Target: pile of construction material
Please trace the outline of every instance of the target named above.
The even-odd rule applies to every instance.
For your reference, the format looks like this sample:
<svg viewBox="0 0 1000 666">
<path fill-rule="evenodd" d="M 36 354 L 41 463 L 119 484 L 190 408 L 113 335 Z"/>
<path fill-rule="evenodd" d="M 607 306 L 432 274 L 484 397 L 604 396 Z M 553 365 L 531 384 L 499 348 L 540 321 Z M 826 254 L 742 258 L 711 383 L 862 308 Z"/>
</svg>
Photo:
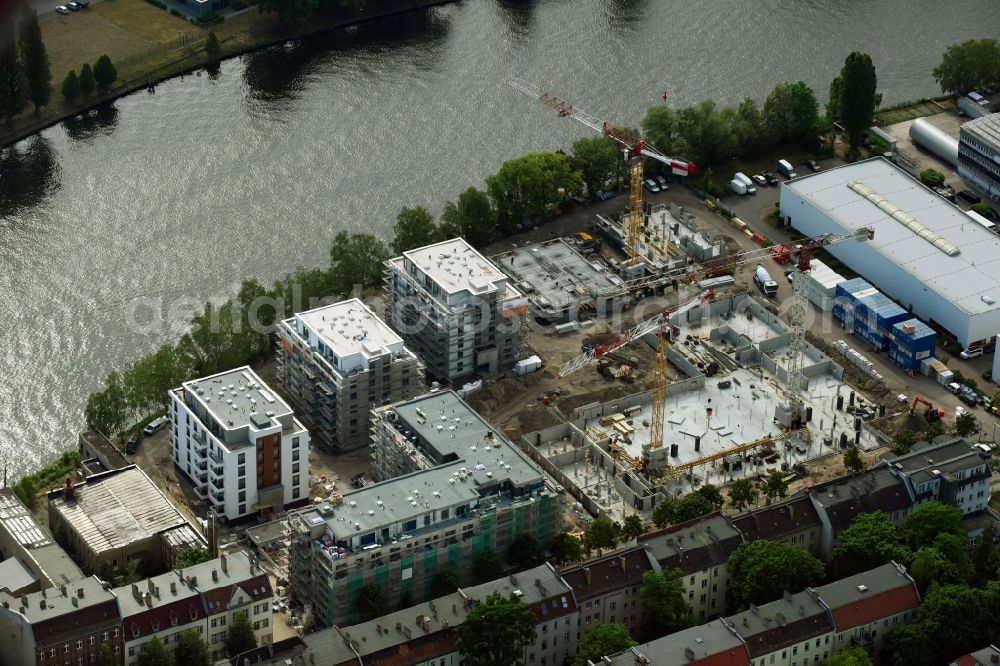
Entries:
<svg viewBox="0 0 1000 666">
<path fill-rule="evenodd" d="M 816 258 L 810 261 L 810 270 L 807 277 L 809 288 L 809 301 L 822 311 L 829 312 L 833 307 L 837 285 L 845 282 L 845 278 Z"/>
<path fill-rule="evenodd" d="M 878 380 L 883 380 L 883 376 L 877 372 L 873 363 L 856 350 L 850 347 L 845 341 L 841 339 L 833 343 L 834 349 L 840 353 L 854 365 L 861 369 L 864 373 Z"/>
</svg>

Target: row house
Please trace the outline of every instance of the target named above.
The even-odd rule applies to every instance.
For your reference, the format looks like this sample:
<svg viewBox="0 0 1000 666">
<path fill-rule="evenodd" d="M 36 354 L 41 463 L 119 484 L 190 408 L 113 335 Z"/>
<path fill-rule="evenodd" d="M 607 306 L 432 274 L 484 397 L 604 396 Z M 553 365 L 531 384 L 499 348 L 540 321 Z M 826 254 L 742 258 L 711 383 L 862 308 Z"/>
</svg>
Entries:
<svg viewBox="0 0 1000 666">
<path fill-rule="evenodd" d="M 630 548 L 563 569 L 560 574 L 574 592 L 579 609 L 578 640 L 590 630 L 603 624 L 622 624 L 633 637 L 642 636 L 646 630 L 646 616 L 641 599 L 641 589 L 645 573 L 656 569 L 657 565 L 646 548 Z"/>
</svg>

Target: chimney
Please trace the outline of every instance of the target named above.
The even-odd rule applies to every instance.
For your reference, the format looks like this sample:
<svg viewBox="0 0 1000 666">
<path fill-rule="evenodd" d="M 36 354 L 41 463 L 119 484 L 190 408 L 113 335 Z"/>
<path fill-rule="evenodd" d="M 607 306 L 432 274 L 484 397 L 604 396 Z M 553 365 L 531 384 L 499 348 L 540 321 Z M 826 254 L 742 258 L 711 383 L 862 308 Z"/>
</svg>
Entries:
<svg viewBox="0 0 1000 666">
<path fill-rule="evenodd" d="M 586 583 L 588 586 L 591 585 L 591 579 L 592 575 L 591 571 L 589 567 L 584 567 L 583 570 L 585 577 Z"/>
<path fill-rule="evenodd" d="M 80 587 L 82 588 L 78 588 L 77 593 L 77 597 L 82 599 L 85 595 L 84 590 L 84 588 Z"/>
<path fill-rule="evenodd" d="M 138 599 L 140 596 L 138 585 L 134 582 L 131 587 L 132 587 L 132 593 L 134 598 Z"/>
<path fill-rule="evenodd" d="M 997 652 L 993 652 L 990 657 L 991 663 L 1000 663 L 1000 656 Z"/>
<path fill-rule="evenodd" d="M 623 573 L 626 572 L 626 559 L 624 555 L 620 555 L 622 556 L 619 556 L 619 562 L 621 569 Z"/>
<path fill-rule="evenodd" d="M 154 584 L 152 578 L 148 578 L 150 579 L 147 579 L 147 587 L 149 592 L 152 593 L 154 590 Z"/>
<path fill-rule="evenodd" d="M 170 590 L 172 594 L 176 594 L 176 582 L 171 580 L 170 585 Z"/>
<path fill-rule="evenodd" d="M 787 505 L 788 509 L 789 517 L 790 520 L 794 520 L 794 505 L 790 503 L 790 504 Z"/>
<path fill-rule="evenodd" d="M 212 571 L 212 576 L 213 582 L 218 582 L 218 572 L 215 568 Z"/>
<path fill-rule="evenodd" d="M 223 573 L 227 573 L 228 572 L 226 555 L 221 553 L 220 558 L 220 562 Z"/>
<path fill-rule="evenodd" d="M 65 501 L 70 501 L 74 499 L 74 485 L 70 477 L 67 476 L 64 483 L 63 493 Z"/>
<path fill-rule="evenodd" d="M 74 607 L 77 607 L 78 605 L 78 601 L 77 597 L 71 597 L 71 602 Z"/>
</svg>

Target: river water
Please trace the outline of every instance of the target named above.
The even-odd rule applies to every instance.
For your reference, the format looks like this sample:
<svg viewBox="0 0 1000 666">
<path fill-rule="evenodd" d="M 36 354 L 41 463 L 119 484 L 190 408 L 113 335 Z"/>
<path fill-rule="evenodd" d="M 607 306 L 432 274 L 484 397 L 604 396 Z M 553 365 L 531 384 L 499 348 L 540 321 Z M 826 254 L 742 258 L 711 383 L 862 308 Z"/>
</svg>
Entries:
<svg viewBox="0 0 1000 666">
<path fill-rule="evenodd" d="M 563 147 L 589 131 L 503 85 L 505 77 L 520 76 L 536 82 L 592 113 L 634 125 L 665 90 L 672 105 L 683 106 L 709 97 L 728 104 L 750 95 L 760 101 L 777 81 L 803 79 L 822 97 L 849 50 L 861 49 L 873 55 L 886 104 L 937 94 L 931 71 L 948 43 L 1000 34 L 1000 8 L 995 0 L 951 0 L 945 19 L 940 2 L 929 0 L 707 0 L 699 3 L 659 0 L 467 0 L 398 25 L 323 36 L 225 62 L 217 74 L 190 75 L 120 100 L 93 117 L 52 128 L 0 155 L 0 453 L 13 478 L 74 445 L 86 398 L 106 374 L 178 335 L 196 303 L 230 295 L 244 276 L 268 281 L 297 266 L 326 263 L 330 239 L 340 229 L 388 234 L 400 206 L 421 204 L 435 211 L 468 185 L 478 185 L 505 160 L 531 150 Z"/>
</svg>

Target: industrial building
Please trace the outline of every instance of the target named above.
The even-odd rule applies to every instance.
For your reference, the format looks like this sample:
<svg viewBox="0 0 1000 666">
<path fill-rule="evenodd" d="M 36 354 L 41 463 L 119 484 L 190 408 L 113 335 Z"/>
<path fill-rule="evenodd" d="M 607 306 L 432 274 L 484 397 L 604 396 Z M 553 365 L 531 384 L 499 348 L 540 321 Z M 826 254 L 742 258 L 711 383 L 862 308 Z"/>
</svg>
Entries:
<svg viewBox="0 0 1000 666">
<path fill-rule="evenodd" d="M 281 385 L 301 420 L 308 427 L 312 443 L 331 449 L 349 450 L 368 445 L 369 437 L 369 412 L 371 407 L 406 399 L 419 393 L 423 384 L 422 369 L 415 355 L 405 347 L 402 339 L 358 298 L 296 314 L 280 323 L 278 357 Z"/>
<path fill-rule="evenodd" d="M 454 384 L 477 375 L 487 375 L 512 367 L 521 355 L 521 316 L 527 312 L 527 299 L 510 282 L 509 278 L 463 239 L 456 238 L 409 251 L 386 262 L 384 289 L 387 320 L 425 364 L 429 377 Z"/>
<path fill-rule="evenodd" d="M 197 380 L 191 380 L 170 392 L 171 452 L 174 463 L 192 482 L 198 497 L 209 502 L 218 515 L 229 521 L 281 511 L 286 506 L 308 502 L 309 482 L 308 454 L 310 434 L 295 417 L 291 408 L 266 385 L 247 365 Z"/>
<path fill-rule="evenodd" d="M 310 609 L 311 621 L 324 626 L 349 624 L 358 620 L 357 599 L 363 586 L 373 584 L 381 589 L 390 608 L 398 608 L 403 601 L 418 602 L 430 598 L 434 577 L 443 570 L 456 573 L 462 585 L 471 582 L 474 562 L 483 553 L 506 553 L 509 544 L 526 533 L 544 545 L 562 529 L 563 513 L 562 489 L 553 485 L 536 465 L 454 393 L 444 390 L 373 411 L 372 475 L 379 482 L 294 514 L 290 519 L 292 530 L 289 569 L 293 595 Z"/>
<path fill-rule="evenodd" d="M 958 153 L 958 171 L 960 176 L 988 198 L 995 202 L 1000 202 L 1000 113 L 995 113 L 967 122 L 961 126 Z"/>
<path fill-rule="evenodd" d="M 85 482 L 74 485 L 69 481 L 64 488 L 51 491 L 48 495 L 49 524 L 65 533 L 67 547 L 88 573 L 106 575 L 108 570 L 124 570 L 129 561 L 135 561 L 142 575 L 153 575 L 170 568 L 178 554 L 187 549 L 208 547 L 205 539 L 179 512 L 142 470 L 134 465 L 91 476 Z"/>
<path fill-rule="evenodd" d="M 562 238 L 523 247 L 492 257 L 496 265 L 511 278 L 512 284 L 529 299 L 533 315 L 544 318 L 555 325 L 576 320 L 581 313 L 594 313 L 601 316 L 614 312 L 621 304 L 624 295 L 615 293 L 623 281 L 599 261 L 586 258 Z"/>
<path fill-rule="evenodd" d="M 846 399 L 853 405 L 853 392 L 842 380 L 843 368 L 818 349 L 806 343 L 802 366 L 805 387 L 801 396 L 811 437 L 806 438 L 781 426 L 787 403 L 785 392 L 792 356 L 789 327 L 759 302 L 742 293 L 688 311 L 684 321 L 670 320 L 681 331 L 667 356 L 680 375 L 667 386 L 663 440 L 651 442 L 652 394 L 648 391 L 601 403 L 578 406 L 571 421 L 523 436 L 524 447 L 593 515 L 603 515 L 620 522 L 633 512 L 648 513 L 659 499 L 684 495 L 703 481 L 721 485 L 742 477 L 753 477 L 815 458 L 849 442 L 870 450 L 877 442 L 842 408 Z"/>
<path fill-rule="evenodd" d="M 11 489 L 4 488 L 0 490 L 0 558 L 5 568 L 0 575 L 0 588 L 6 588 L 9 593 L 16 594 L 20 591 L 28 592 L 65 584 L 84 578 L 84 574 L 60 546 L 56 544 L 45 528 L 40 525 L 33 515 L 20 501 Z"/>
<path fill-rule="evenodd" d="M 875 158 L 807 175 L 781 185 L 780 210 L 787 223 L 808 237 L 828 233 L 839 234 L 866 227 L 874 228 L 874 239 L 864 243 L 839 243 L 826 250 L 913 315 L 966 346 L 984 343 L 1000 331 L 1000 238 L 972 221 L 959 209 L 885 159 Z"/>
</svg>

